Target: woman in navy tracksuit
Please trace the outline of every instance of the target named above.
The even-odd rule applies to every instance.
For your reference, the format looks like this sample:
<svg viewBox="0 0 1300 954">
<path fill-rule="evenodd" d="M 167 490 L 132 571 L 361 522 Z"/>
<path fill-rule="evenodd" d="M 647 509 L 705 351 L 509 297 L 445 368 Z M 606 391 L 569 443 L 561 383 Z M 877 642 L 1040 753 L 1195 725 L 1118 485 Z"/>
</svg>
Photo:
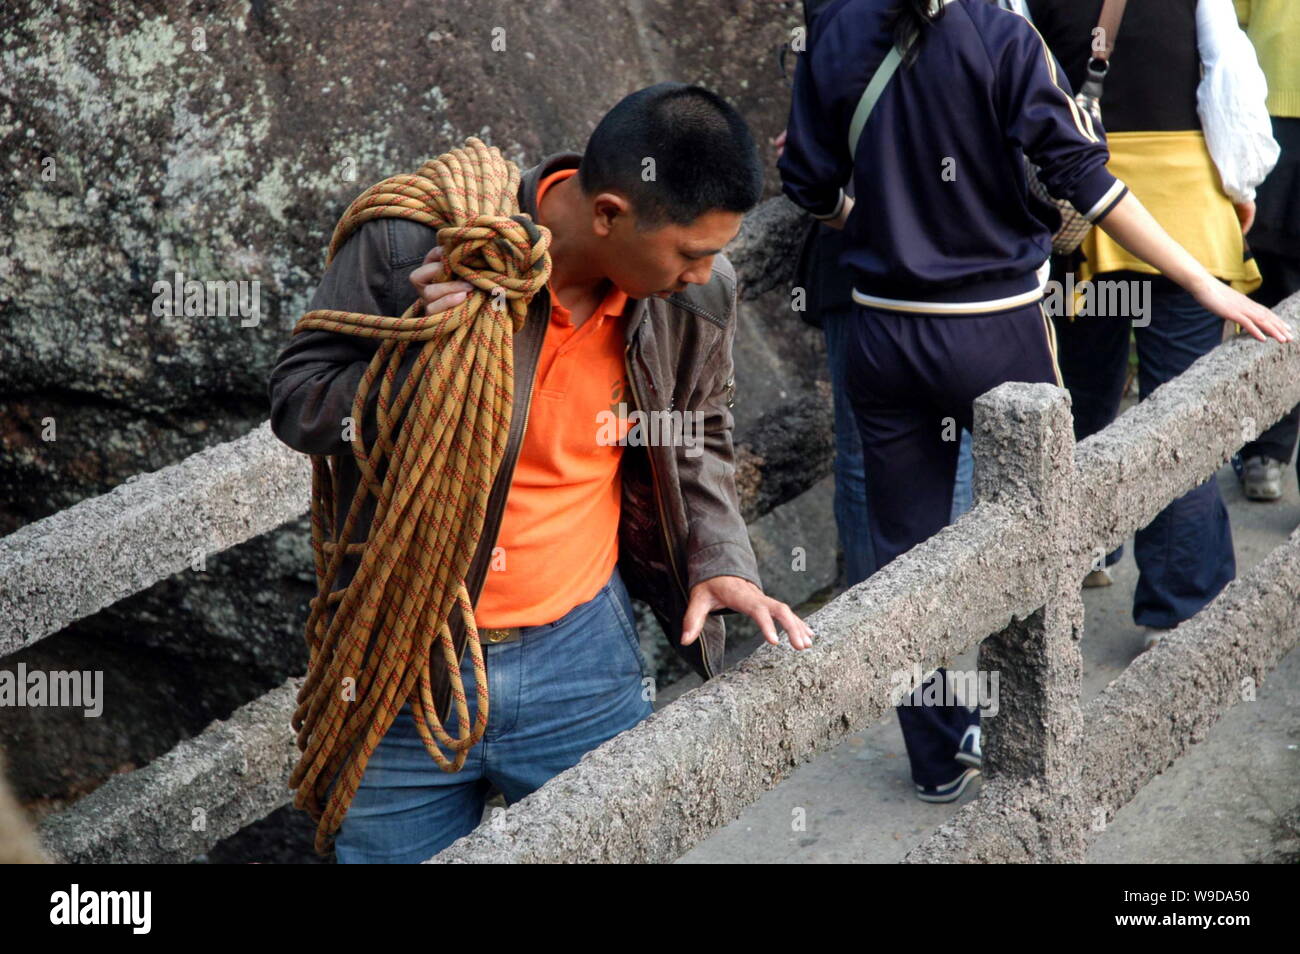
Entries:
<svg viewBox="0 0 1300 954">
<path fill-rule="evenodd" d="M 1033 160 L 1047 189 L 1188 290 L 1205 306 L 1263 339 L 1265 333 L 1286 341 L 1291 333 L 1274 315 L 1220 283 L 1165 234 L 1122 183 L 1108 172 L 1104 133 L 1076 103 L 1061 71 L 1030 22 L 985 0 L 835 0 L 818 14 L 796 70 L 785 150 L 778 164 L 785 194 L 816 217 L 846 231 L 847 247 L 839 261 L 854 277 L 855 322 L 847 344 L 848 387 L 862 437 L 868 485 L 869 525 L 878 569 L 948 523 L 961 427 L 971 428 L 973 398 L 1006 381 L 1061 383 L 1052 325 L 1041 305 L 1057 211 L 1029 195 L 1022 158 Z M 914 706 L 897 708 L 919 798 L 949 802 L 959 796 L 980 762 L 978 714 L 960 706 Z M 854 161 L 847 132 L 863 91 L 893 44 L 909 51 L 862 128 Z M 848 200 L 842 187 L 852 176 L 855 197 Z"/>
</svg>

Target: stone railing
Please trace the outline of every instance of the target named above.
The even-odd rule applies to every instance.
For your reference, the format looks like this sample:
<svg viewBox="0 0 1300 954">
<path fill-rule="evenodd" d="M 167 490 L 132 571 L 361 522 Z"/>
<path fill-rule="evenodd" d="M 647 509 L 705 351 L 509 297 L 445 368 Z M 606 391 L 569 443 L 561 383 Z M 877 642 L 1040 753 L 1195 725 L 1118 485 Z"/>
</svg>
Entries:
<svg viewBox="0 0 1300 954">
<path fill-rule="evenodd" d="M 897 672 L 929 668 L 979 644 L 981 669 L 1000 672 L 1000 712 L 987 722 L 984 789 L 907 860 L 1081 860 L 1089 834 L 1186 748 L 1239 697 L 1244 678 L 1257 684 L 1300 635 L 1300 536 L 1295 536 L 1134 665 L 1083 712 L 1080 701 L 1081 579 L 1096 558 L 1152 519 L 1167 502 L 1204 480 L 1252 435 L 1300 401 L 1300 347 L 1235 340 L 1215 350 L 1100 433 L 1074 447 L 1066 392 L 1046 385 L 1005 384 L 976 401 L 976 508 L 809 617 L 818 645 L 803 654 L 765 645 L 737 667 L 693 690 L 597 750 L 439 855 L 441 861 L 668 861 L 730 820 L 799 764 L 888 713 Z M 250 433 L 0 539 L 0 655 L 8 654 L 188 565 L 195 554 L 230 547 L 301 515 L 309 485 L 305 459 L 279 444 L 265 425 Z M 289 723 L 299 680 L 292 679 L 144 768 L 116 777 L 39 826 L 40 839 L 51 856 L 63 861 L 184 862 L 290 800 L 286 782 L 297 753 Z M 1297 295 L 1278 309 L 1295 324 L 1300 305 Z"/>
<path fill-rule="evenodd" d="M 908 861 L 1082 861 L 1089 836 L 1192 743 L 1300 639 L 1300 532 L 1129 669 L 1082 712 L 1079 640 L 1084 632 L 1080 582 L 1096 558 L 1148 523 L 1168 502 L 1205 480 L 1245 441 L 1300 400 L 1300 348 L 1238 338 L 1208 355 L 1103 431 L 1075 447 L 1067 393 L 1047 385 L 1005 384 L 977 400 L 974 439 L 976 508 L 808 618 L 820 638 L 811 653 L 762 646 L 750 658 L 609 742 L 433 859 L 440 862 L 667 861 L 680 856 L 808 759 L 889 712 L 897 675 L 918 663 L 926 670 L 979 644 L 980 670 L 1000 672 L 999 712 L 986 722 L 985 785 L 976 799 L 907 856 Z M 1294 325 L 1300 314 L 1300 295 L 1278 308 Z"/>
</svg>

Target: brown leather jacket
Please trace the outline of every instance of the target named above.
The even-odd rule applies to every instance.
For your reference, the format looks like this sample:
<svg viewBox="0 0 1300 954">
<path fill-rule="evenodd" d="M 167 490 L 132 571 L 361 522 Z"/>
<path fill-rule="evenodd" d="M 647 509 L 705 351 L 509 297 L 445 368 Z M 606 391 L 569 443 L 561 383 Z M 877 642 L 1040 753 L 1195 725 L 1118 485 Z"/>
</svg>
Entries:
<svg viewBox="0 0 1300 954">
<path fill-rule="evenodd" d="M 622 454 L 622 497 L 619 530 L 619 569 L 632 595 L 645 601 L 654 611 L 672 647 L 705 679 L 722 671 L 725 629 L 720 610 L 708 616 L 700 638 L 687 648 L 678 645 L 690 587 L 718 575 L 735 575 L 762 586 L 735 490 L 732 435 L 734 384 L 732 346 L 736 323 L 737 282 L 730 261 L 718 253 L 710 281 L 665 298 L 628 299 L 625 361 L 635 406 L 643 411 L 703 411 L 702 447 L 626 446 Z M 321 331 L 293 335 L 270 374 L 271 429 L 282 442 L 303 453 L 334 456 L 340 483 L 335 526 L 341 528 L 360 476 L 349 443 L 343 440 L 343 422 L 351 413 L 361 376 L 378 347 L 378 340 Z M 366 223 L 338 250 L 308 307 L 400 316 L 416 297 L 408 276 L 435 243 L 434 229 L 405 219 L 385 218 Z M 466 580 L 471 598 L 477 602 L 496 541 L 527 418 L 543 336 L 551 318 L 549 295 L 534 297 L 525 325 L 514 337 L 515 396 L 505 459 L 491 490 L 483 532 Z M 568 152 L 551 155 L 520 175 L 519 208 L 536 219 L 537 183 L 550 172 L 580 165 L 581 154 Z M 370 395 L 361 424 L 363 441 L 371 447 L 376 439 L 376 387 Z M 441 664 L 432 671 L 440 719 L 449 709 L 449 684 Z M 374 511 L 374 498 L 368 498 L 352 540 L 366 540 Z M 360 556 L 348 555 L 341 569 L 336 588 L 343 589 L 356 573 Z M 412 346 L 405 355 L 393 388 L 400 389 L 420 348 Z M 464 653 L 464 630 L 459 614 L 453 614 L 451 630 L 460 656 Z"/>
</svg>

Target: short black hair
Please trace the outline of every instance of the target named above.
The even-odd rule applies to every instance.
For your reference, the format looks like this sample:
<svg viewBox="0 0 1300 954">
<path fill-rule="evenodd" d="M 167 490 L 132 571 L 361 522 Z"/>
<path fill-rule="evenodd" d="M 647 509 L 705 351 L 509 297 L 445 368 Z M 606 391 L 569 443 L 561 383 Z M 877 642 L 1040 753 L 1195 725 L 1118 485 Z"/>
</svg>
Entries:
<svg viewBox="0 0 1300 954">
<path fill-rule="evenodd" d="M 592 197 L 603 191 L 617 191 L 629 197 L 641 229 L 653 229 L 671 223 L 685 226 L 712 209 L 745 213 L 758 204 L 763 188 L 763 166 L 750 129 L 741 115 L 719 95 L 701 86 L 666 81 L 634 92 L 620 100 L 600 121 L 586 145 L 578 176 L 583 193 Z"/>
</svg>

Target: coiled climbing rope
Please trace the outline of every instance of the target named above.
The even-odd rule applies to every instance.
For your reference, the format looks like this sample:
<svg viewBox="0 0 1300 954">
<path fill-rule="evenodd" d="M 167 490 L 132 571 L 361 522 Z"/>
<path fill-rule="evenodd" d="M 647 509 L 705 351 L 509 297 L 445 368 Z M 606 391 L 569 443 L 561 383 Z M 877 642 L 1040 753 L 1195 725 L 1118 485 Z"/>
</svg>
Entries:
<svg viewBox="0 0 1300 954">
<path fill-rule="evenodd" d="M 504 457 L 514 393 L 512 339 L 525 322 L 529 302 L 550 280 L 549 231 L 518 211 L 519 168 L 472 136 L 460 147 L 425 163 L 416 174 L 394 176 L 369 188 L 352 202 L 334 230 L 326 264 L 359 225 L 380 217 L 404 217 L 436 228 L 449 278 L 467 281 L 475 288 L 458 306 L 427 317 L 419 299 L 399 318 L 319 309 L 303 315 L 293 331 L 321 330 L 382 339 L 354 396 L 351 446 L 361 476 L 342 529 L 334 527 L 337 473 L 331 457 L 312 455 L 312 537 L 318 587 L 306 626 L 310 663 L 292 722 L 302 755 L 290 778 L 296 804 L 317 822 L 316 851 L 326 854 L 362 779 L 368 760 L 405 701 L 410 703 L 419 735 L 441 769 L 458 772 L 486 728 L 489 705 L 483 655 L 466 582 L 467 569 L 482 532 L 489 492 Z M 460 611 L 475 673 L 477 709 L 473 728 L 448 620 Z M 432 694 L 431 668 L 438 661 L 447 668 L 457 720 L 457 737 L 450 737 L 439 720 Z M 377 383 L 377 440 L 367 448 L 362 435 L 363 408 Z M 351 541 L 355 524 L 368 495 L 377 501 L 367 540 Z M 393 394 L 395 371 L 411 344 L 423 344 L 399 393 Z M 345 589 L 333 589 L 345 554 L 360 552 L 359 568 Z"/>
</svg>

